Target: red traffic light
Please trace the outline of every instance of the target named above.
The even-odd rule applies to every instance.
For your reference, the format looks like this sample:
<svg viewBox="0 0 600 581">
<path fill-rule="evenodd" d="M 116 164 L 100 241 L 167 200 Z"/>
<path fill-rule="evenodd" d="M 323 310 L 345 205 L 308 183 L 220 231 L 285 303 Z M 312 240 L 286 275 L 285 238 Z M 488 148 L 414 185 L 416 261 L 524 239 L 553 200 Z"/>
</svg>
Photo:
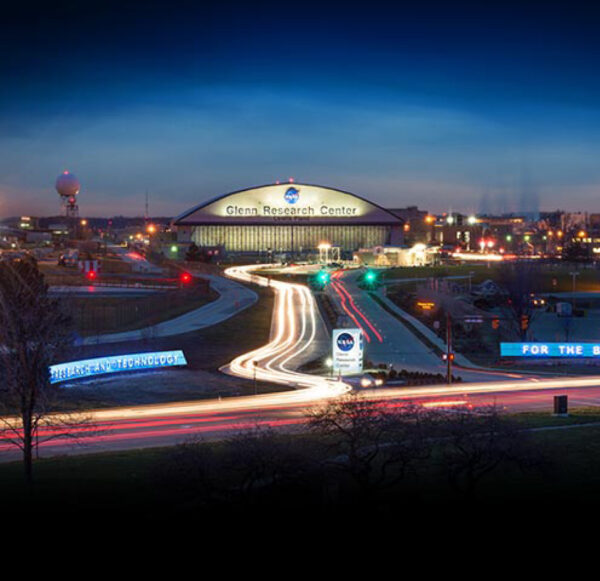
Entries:
<svg viewBox="0 0 600 581">
<path fill-rule="evenodd" d="M 96 271 L 92 270 L 86 272 L 86 278 L 91 281 L 93 281 L 97 278 L 97 274 Z"/>
<path fill-rule="evenodd" d="M 192 276 L 190 273 L 186 272 L 182 272 L 180 275 L 180 281 L 185 284 L 187 284 L 191 282 L 192 280 Z"/>
</svg>

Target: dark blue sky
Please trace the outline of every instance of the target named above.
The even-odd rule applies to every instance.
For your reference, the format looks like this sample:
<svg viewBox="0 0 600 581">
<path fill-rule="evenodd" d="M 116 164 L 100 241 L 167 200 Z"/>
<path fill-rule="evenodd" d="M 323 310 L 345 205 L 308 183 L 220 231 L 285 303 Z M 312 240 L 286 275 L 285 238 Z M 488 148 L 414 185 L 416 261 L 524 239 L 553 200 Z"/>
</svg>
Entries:
<svg viewBox="0 0 600 581">
<path fill-rule="evenodd" d="M 417 2 L 413 4 L 365 2 L 355 9 L 347 3 L 121 2 L 72 2 L 57 2 L 36 11 L 31 5 L 9 9 L 0 26 L 0 217 L 22 213 L 47 214 L 59 208 L 52 182 L 64 168 L 77 174 L 83 185 L 79 206 L 83 215 L 141 214 L 148 189 L 152 214 L 173 215 L 219 193 L 289 178 L 347 189 L 393 207 L 417 204 L 432 211 L 478 211 L 485 197 L 487 210 L 517 211 L 524 192 L 541 200 L 541 209 L 579 209 L 600 212 L 600 146 L 599 11 L 572 2 L 514 3 Z"/>
</svg>

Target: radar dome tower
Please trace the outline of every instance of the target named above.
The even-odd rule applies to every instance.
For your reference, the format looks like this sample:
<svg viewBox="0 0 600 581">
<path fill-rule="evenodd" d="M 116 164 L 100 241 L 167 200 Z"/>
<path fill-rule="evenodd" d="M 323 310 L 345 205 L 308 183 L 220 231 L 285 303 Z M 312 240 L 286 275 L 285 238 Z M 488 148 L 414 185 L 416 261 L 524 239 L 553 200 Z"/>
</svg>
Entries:
<svg viewBox="0 0 600 581">
<path fill-rule="evenodd" d="M 72 219 L 78 218 L 78 211 L 77 196 L 80 190 L 80 183 L 76 176 L 65 170 L 56 180 L 55 187 L 61 198 L 61 204 L 64 209 L 66 217 Z"/>
</svg>

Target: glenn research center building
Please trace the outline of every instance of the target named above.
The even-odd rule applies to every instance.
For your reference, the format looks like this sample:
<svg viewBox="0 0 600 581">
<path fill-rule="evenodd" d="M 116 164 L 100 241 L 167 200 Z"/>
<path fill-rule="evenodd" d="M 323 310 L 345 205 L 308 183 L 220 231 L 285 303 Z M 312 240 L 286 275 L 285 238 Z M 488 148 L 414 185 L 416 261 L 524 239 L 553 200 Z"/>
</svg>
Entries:
<svg viewBox="0 0 600 581">
<path fill-rule="evenodd" d="M 174 219 L 173 223 L 177 228 L 179 242 L 193 242 L 202 247 L 222 247 L 230 253 L 293 252 L 309 252 L 317 249 L 320 244 L 325 243 L 340 247 L 341 251 L 353 251 L 359 248 L 401 244 L 403 237 L 403 223 L 402 219 L 380 206 L 352 193 L 321 186 L 296 183 L 287 183 L 261 186 L 238 191 L 217 197 L 191 209 Z"/>
</svg>

